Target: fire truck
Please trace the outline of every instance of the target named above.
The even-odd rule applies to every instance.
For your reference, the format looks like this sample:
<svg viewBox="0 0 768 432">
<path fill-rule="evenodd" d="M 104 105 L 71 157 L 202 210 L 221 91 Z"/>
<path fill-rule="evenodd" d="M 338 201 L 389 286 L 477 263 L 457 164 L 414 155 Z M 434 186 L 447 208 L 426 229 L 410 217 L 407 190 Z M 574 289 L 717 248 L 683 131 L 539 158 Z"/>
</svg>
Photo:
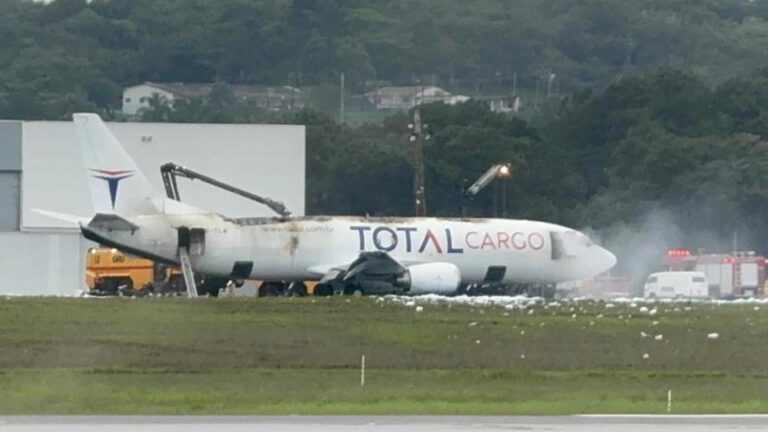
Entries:
<svg viewBox="0 0 768 432">
<path fill-rule="evenodd" d="M 664 258 L 663 271 L 696 271 L 705 273 L 708 280 L 710 298 L 734 298 L 761 297 L 765 296 L 766 268 L 768 261 L 766 257 L 757 255 L 754 251 L 735 252 L 728 254 L 713 254 L 700 251 L 694 255 L 689 249 L 678 248 L 668 250 Z"/>
</svg>

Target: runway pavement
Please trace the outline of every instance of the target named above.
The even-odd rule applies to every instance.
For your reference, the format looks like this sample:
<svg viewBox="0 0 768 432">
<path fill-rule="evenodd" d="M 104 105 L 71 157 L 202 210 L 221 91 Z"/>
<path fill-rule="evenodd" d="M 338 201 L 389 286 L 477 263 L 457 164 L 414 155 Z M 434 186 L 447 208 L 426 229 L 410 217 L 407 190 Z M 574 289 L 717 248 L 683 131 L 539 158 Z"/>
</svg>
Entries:
<svg viewBox="0 0 768 432">
<path fill-rule="evenodd" d="M 446 431 L 531 431 L 565 432 L 582 431 L 651 431 L 655 432 L 678 431 L 708 432 L 713 431 L 753 431 L 768 430 L 768 416 L 735 415 L 729 416 L 681 416 L 673 415 L 651 416 L 445 416 L 391 416 L 0 416 L 0 432 L 64 431 L 117 432 L 137 430 L 159 432 L 173 431 L 196 432 L 211 432 L 225 430 L 229 432 L 252 431 L 315 431 L 319 432 L 340 431 L 380 432 L 399 431 L 431 432 Z"/>
</svg>

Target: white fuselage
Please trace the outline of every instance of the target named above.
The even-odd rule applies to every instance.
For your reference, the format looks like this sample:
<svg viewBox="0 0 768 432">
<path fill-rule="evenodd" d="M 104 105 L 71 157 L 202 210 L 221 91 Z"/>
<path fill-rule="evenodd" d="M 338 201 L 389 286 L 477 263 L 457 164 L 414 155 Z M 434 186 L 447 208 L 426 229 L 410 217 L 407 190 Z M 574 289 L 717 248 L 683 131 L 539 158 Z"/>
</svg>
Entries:
<svg viewBox="0 0 768 432">
<path fill-rule="evenodd" d="M 130 252 L 178 262 L 178 227 L 205 230 L 204 247 L 196 254 L 193 247 L 192 262 L 194 270 L 208 274 L 224 276 L 231 274 L 235 262 L 253 262 L 250 278 L 268 280 L 307 280 L 318 279 L 329 270 L 342 267 L 352 262 L 363 252 L 383 251 L 406 267 L 414 264 L 436 262 L 450 263 L 458 266 L 463 283 L 483 282 L 490 266 L 506 267 L 503 282 L 552 283 L 590 277 L 609 269 L 615 264 L 615 257 L 605 249 L 593 244 L 582 234 L 555 224 L 524 220 L 490 219 L 308 217 L 284 220 L 263 218 L 233 220 L 214 214 L 157 214 L 128 218 L 141 228 L 135 231 L 106 231 L 93 228 L 93 232 Z M 565 256 L 554 257 L 552 233 L 567 233 L 575 235 Z"/>
<path fill-rule="evenodd" d="M 98 115 L 91 113 L 77 113 L 73 117 L 95 215 L 82 230 L 87 238 L 143 257 L 177 263 L 188 251 L 193 270 L 209 275 L 233 279 L 254 278 L 270 281 L 294 281 L 320 279 L 327 281 L 350 280 L 358 275 L 370 282 L 383 282 L 382 277 L 407 287 L 412 292 L 438 292 L 455 291 L 461 283 L 486 282 L 550 283 L 591 277 L 611 268 L 616 260 L 610 252 L 590 242 L 585 235 L 555 224 L 521 220 L 489 219 L 312 217 L 289 219 L 229 219 L 163 196 L 158 193 Z"/>
</svg>

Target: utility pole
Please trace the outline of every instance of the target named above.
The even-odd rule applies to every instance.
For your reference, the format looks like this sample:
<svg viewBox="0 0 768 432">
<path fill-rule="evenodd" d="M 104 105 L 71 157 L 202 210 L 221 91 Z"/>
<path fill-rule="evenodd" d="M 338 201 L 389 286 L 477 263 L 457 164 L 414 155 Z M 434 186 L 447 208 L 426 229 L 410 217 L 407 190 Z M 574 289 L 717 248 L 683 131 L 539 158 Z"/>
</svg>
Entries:
<svg viewBox="0 0 768 432">
<path fill-rule="evenodd" d="M 422 123 L 419 107 L 414 108 L 413 121 L 409 126 L 412 130 L 409 140 L 414 146 L 414 170 L 413 183 L 415 206 L 414 214 L 418 217 L 422 217 L 426 215 L 426 200 L 424 174 L 424 165 L 423 146 L 424 140 L 429 139 L 429 135 L 425 133 L 425 127 Z"/>
<path fill-rule="evenodd" d="M 344 98 L 345 88 L 345 74 L 342 72 L 340 76 L 340 108 L 339 119 L 340 123 L 343 123 L 344 121 L 345 102 Z"/>
<path fill-rule="evenodd" d="M 505 178 L 502 178 L 502 196 L 501 194 L 502 204 L 501 217 L 506 219 L 507 209 L 507 177 L 503 177 Z"/>
<path fill-rule="evenodd" d="M 553 82 L 556 77 L 556 75 L 555 74 L 551 72 L 551 68 L 548 76 L 547 91 L 547 98 L 551 97 L 552 90 L 552 86 Z"/>
<path fill-rule="evenodd" d="M 515 72 L 513 72 L 513 88 L 512 95 L 515 96 L 517 95 L 517 73 Z"/>
</svg>

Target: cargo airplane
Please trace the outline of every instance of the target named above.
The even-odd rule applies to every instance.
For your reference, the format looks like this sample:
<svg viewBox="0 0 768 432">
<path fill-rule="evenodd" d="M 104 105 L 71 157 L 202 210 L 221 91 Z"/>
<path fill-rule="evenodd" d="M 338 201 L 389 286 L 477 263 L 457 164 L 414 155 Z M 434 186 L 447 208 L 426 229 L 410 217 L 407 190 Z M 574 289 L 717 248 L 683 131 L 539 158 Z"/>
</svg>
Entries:
<svg viewBox="0 0 768 432">
<path fill-rule="evenodd" d="M 193 271 L 231 280 L 256 279 L 271 281 L 294 281 L 319 280 L 314 293 L 328 295 L 335 292 L 358 293 L 455 293 L 462 284 L 491 282 L 506 283 L 554 283 L 591 277 L 611 269 L 617 260 L 609 251 L 593 243 L 583 233 L 555 224 L 530 220 L 331 216 L 230 218 L 165 197 L 152 187 L 147 179 L 97 114 L 74 114 L 73 119 L 87 174 L 95 216 L 78 220 L 85 238 L 143 257 L 168 263 L 182 264 L 186 255 Z M 48 211 L 49 215 L 66 219 L 74 217 Z"/>
</svg>

